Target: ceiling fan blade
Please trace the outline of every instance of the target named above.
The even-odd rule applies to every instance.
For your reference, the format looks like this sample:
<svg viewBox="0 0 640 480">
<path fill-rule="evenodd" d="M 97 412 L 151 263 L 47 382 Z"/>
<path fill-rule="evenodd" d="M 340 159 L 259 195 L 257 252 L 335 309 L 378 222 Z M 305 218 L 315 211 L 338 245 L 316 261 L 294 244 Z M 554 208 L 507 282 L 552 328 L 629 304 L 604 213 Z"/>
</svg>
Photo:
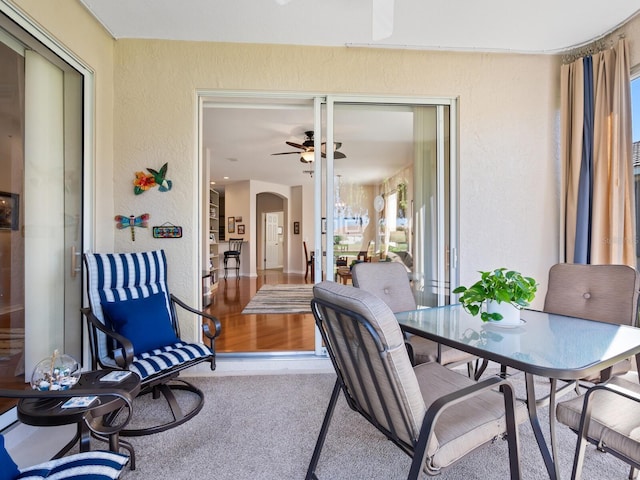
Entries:
<svg viewBox="0 0 640 480">
<path fill-rule="evenodd" d="M 374 41 L 383 40 L 391 36 L 393 32 L 394 22 L 394 0 L 372 0 L 372 38 Z"/>
<path fill-rule="evenodd" d="M 340 142 L 334 142 L 334 151 L 338 149 L 342 146 L 342 143 Z M 326 142 L 321 143 L 322 151 L 324 154 L 326 151 Z"/>
<path fill-rule="evenodd" d="M 302 152 L 295 151 L 297 152 L 282 152 L 270 154 L 273 155 L 279 155 L 294 154 L 298 154 L 298 155 Z"/>
<path fill-rule="evenodd" d="M 346 155 L 341 152 L 337 151 L 334 151 L 334 159 L 341 159 L 346 158 Z M 326 154 L 323 152 L 322 151 L 321 156 L 322 158 L 326 158 Z"/>
<path fill-rule="evenodd" d="M 290 146 L 304 150 L 306 150 L 306 147 L 303 145 L 288 141 L 285 142 L 285 143 Z"/>
</svg>

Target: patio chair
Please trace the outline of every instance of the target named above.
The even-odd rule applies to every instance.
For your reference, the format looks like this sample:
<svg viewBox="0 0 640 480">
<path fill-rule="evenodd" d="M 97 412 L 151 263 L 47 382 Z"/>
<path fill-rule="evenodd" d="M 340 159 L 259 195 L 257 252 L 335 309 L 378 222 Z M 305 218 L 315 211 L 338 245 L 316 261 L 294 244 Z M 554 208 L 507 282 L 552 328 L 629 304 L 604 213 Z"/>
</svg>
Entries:
<svg viewBox="0 0 640 480">
<path fill-rule="evenodd" d="M 587 444 L 591 443 L 600 451 L 609 453 L 630 465 L 629 479 L 635 478 L 635 469 L 640 468 L 640 440 L 636 432 L 640 423 L 640 385 L 626 380 L 620 377 L 614 377 L 606 382 L 592 386 L 584 395 L 558 403 L 556 410 L 558 420 L 566 425 L 578 435 L 571 478 L 575 480 L 580 478 Z"/>
<path fill-rule="evenodd" d="M 84 257 L 87 270 L 87 283 L 89 307 L 81 309 L 88 322 L 92 365 L 94 370 L 98 367 L 133 371 L 141 377 L 141 395 L 152 393 L 154 400 L 162 395 L 168 403 L 172 414 L 172 420 L 148 427 L 122 430 L 121 436 L 136 436 L 157 433 L 182 424 L 194 416 L 202 409 L 204 398 L 202 391 L 185 380 L 178 378 L 181 371 L 207 361 L 211 370 L 215 369 L 215 340 L 221 329 L 219 320 L 215 317 L 190 307 L 169 292 L 167 281 L 167 262 L 163 249 L 145 252 L 101 254 L 88 252 Z M 176 305 L 190 313 L 203 317 L 202 332 L 207 344 L 181 340 Z M 197 400 L 190 410 L 184 413 L 174 394 L 174 390 L 186 391 L 196 395 Z"/>
<path fill-rule="evenodd" d="M 527 419 L 524 403 L 515 401 L 512 385 L 508 380 L 495 376 L 476 382 L 435 362 L 426 363 L 412 367 L 404 345 L 404 338 L 394 314 L 381 299 L 362 289 L 325 281 L 314 286 L 314 297 L 311 303 L 314 317 L 336 372 L 337 378 L 306 476 L 308 480 L 318 478 L 315 473 L 337 400 L 341 389 L 350 408 L 360 414 L 404 452 L 413 458 L 408 478 L 417 479 L 423 472 L 435 476 L 462 458 L 468 453 L 507 434 L 511 479 L 520 478 L 517 422 Z"/>
<path fill-rule="evenodd" d="M 417 307 L 407 272 L 401 263 L 394 262 L 356 263 L 351 272 L 353 285 L 374 294 L 385 302 L 395 314 L 402 311 L 415 310 Z M 487 367 L 487 361 L 480 362 L 475 356 L 415 335 L 405 335 L 407 342 L 407 346 L 413 365 L 435 361 L 449 367 L 467 364 L 469 376 L 478 379 Z"/>
<path fill-rule="evenodd" d="M 95 451 L 76 454 L 24 468 L 19 468 L 6 449 L 4 436 L 0 435 L 0 479 L 5 480 L 11 480 L 26 479 L 33 480 L 49 478 L 72 478 L 76 480 L 106 480 L 119 478 L 129 459 L 126 455 L 105 451 Z"/>
<path fill-rule="evenodd" d="M 634 268 L 624 265 L 602 265 L 568 264 L 554 264 L 549 271 L 548 288 L 543 308 L 545 312 L 611 323 L 638 326 L 638 300 L 640 289 L 640 274 Z M 622 375 L 631 369 L 631 360 L 625 359 L 611 368 L 584 380 L 590 382 L 603 382 L 613 375 Z M 640 354 L 636 358 L 636 365 L 640 367 Z"/>
</svg>

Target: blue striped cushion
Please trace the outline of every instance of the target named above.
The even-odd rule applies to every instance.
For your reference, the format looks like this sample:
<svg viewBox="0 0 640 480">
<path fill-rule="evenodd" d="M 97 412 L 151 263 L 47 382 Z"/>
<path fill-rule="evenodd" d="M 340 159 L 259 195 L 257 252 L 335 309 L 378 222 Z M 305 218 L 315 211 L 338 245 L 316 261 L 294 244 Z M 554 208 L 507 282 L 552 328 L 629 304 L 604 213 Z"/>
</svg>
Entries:
<svg viewBox="0 0 640 480">
<path fill-rule="evenodd" d="M 31 479 L 35 480 L 44 478 L 59 479 L 92 480 L 100 480 L 117 479 L 120 475 L 122 470 L 129 460 L 128 456 L 122 454 L 105 451 L 90 451 L 92 452 L 81 453 L 43 463 L 29 468 L 21 469 L 20 474 L 15 478 L 20 479 Z"/>
<path fill-rule="evenodd" d="M 143 380 L 147 377 L 161 371 L 166 370 L 194 359 L 208 356 L 212 354 L 210 348 L 203 344 L 199 343 L 184 343 L 180 342 L 172 345 L 134 356 L 134 360 L 130 368 L 130 370 L 138 374 Z"/>
<path fill-rule="evenodd" d="M 166 281 L 167 275 L 167 267 L 166 258 L 163 250 L 157 250 L 148 252 L 107 254 L 87 253 L 84 257 L 87 268 L 88 290 L 88 296 L 91 309 L 100 322 L 106 324 L 101 304 L 123 300 L 128 300 L 148 297 L 153 294 L 164 292 L 167 304 L 167 311 L 170 311 L 168 292 Z M 114 346 L 109 344 L 107 337 L 99 332 L 98 337 L 98 355 L 104 363 L 110 364 L 110 353 Z"/>
</svg>

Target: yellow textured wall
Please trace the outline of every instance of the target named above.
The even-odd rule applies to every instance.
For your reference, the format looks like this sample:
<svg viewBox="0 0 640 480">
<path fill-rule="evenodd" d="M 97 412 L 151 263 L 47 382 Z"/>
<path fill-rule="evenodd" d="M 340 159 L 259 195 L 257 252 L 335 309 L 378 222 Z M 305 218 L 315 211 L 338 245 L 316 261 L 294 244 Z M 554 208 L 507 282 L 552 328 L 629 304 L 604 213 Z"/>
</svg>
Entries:
<svg viewBox="0 0 640 480">
<path fill-rule="evenodd" d="M 168 220 L 184 226 L 188 237 L 194 236 L 194 213 L 196 153 L 196 89 L 283 91 L 460 97 L 460 205 L 462 282 L 469 282 L 477 270 L 506 265 L 544 280 L 549 266 L 557 260 L 558 230 L 558 182 L 557 178 L 559 91 L 559 59 L 553 56 L 438 52 L 259 45 L 220 44 L 145 40 L 118 40 L 115 49 L 115 211 L 139 213 L 147 210 L 158 222 Z M 174 191 L 168 194 L 149 192 L 136 199 L 125 180 L 137 169 L 169 161 L 169 176 L 174 182 Z M 192 243 L 185 242 L 173 253 L 185 267 L 181 280 L 188 282 L 198 274 L 188 265 L 196 265 L 198 256 Z M 171 195 L 171 206 L 164 201 L 163 195 Z"/>
<path fill-rule="evenodd" d="M 113 132 L 113 107 L 114 99 L 113 80 L 114 76 L 113 53 L 114 40 L 94 18 L 76 0 L 15 0 L 14 3 L 51 34 L 95 73 L 95 171 L 95 187 L 94 194 L 95 202 L 93 210 L 94 245 L 84 246 L 99 251 L 112 251 L 114 238 L 113 203 L 113 147 L 114 143 Z"/>
</svg>

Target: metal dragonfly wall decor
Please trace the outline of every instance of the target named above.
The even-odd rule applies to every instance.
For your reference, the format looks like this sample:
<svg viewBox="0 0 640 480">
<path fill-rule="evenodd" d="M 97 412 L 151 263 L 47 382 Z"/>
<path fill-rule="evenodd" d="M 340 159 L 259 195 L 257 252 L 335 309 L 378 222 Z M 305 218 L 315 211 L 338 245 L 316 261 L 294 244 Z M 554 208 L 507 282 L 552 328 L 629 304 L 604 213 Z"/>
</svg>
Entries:
<svg viewBox="0 0 640 480">
<path fill-rule="evenodd" d="M 128 216 L 118 215 L 115 216 L 116 228 L 120 229 L 129 228 L 131 229 L 131 237 L 132 241 L 135 241 L 135 227 L 144 228 L 148 228 L 148 223 L 150 216 L 147 212 L 137 217 L 133 215 Z"/>
</svg>

